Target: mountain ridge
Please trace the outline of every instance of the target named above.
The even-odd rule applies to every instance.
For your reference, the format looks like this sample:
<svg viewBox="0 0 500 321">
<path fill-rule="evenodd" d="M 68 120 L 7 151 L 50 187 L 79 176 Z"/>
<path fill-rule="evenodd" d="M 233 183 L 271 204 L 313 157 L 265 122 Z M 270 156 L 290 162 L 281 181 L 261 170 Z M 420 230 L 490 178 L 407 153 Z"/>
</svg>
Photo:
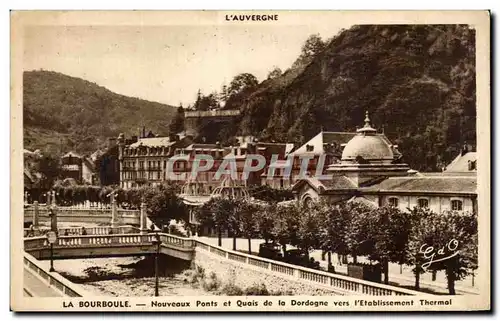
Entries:
<svg viewBox="0 0 500 321">
<path fill-rule="evenodd" d="M 384 132 L 399 147 L 408 163 L 417 170 L 436 171 L 456 157 L 464 143 L 476 146 L 475 31 L 464 25 L 362 25 L 344 30 L 330 40 L 297 75 L 282 85 L 272 86 L 260 84 L 237 104 L 229 107 L 240 109 L 242 116 L 239 134 L 261 133 L 260 139 L 302 144 L 323 129 L 330 131 L 355 131 L 357 126 L 362 126 L 365 112 L 369 112 L 373 125 Z"/>
<path fill-rule="evenodd" d="M 70 150 L 87 155 L 98 149 L 106 147 L 108 138 L 117 136 L 122 132 L 129 136 L 138 134 L 140 129 L 144 126 L 156 134 L 164 135 L 168 134 L 168 125 L 178 107 L 115 93 L 105 87 L 81 78 L 70 76 L 54 71 L 37 70 L 35 71 L 25 71 L 23 75 L 23 111 L 24 133 L 24 149 L 39 149 L 49 154 L 59 155 Z"/>
</svg>

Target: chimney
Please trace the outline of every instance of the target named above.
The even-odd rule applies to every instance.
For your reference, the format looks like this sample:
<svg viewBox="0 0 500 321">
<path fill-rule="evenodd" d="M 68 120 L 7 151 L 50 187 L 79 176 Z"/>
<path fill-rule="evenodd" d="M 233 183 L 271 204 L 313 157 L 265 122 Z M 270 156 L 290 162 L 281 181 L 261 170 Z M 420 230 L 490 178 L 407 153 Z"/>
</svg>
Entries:
<svg viewBox="0 0 500 321">
<path fill-rule="evenodd" d="M 146 136 L 145 130 L 145 126 L 143 126 L 142 133 L 142 138 L 145 138 Z"/>
</svg>

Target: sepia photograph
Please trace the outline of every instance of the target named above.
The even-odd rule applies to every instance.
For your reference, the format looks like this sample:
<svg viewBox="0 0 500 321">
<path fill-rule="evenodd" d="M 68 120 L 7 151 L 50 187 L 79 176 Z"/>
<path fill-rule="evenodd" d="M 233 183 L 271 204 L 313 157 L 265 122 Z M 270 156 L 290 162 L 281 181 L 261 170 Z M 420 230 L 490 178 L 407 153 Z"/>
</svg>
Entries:
<svg viewBox="0 0 500 321">
<path fill-rule="evenodd" d="M 490 15 L 488 11 L 425 12 L 255 11 L 159 11 L 143 12 L 11 11 L 12 102 L 11 107 L 11 309 L 18 311 L 429 311 L 490 310 L 490 96 L 489 41 Z"/>
</svg>

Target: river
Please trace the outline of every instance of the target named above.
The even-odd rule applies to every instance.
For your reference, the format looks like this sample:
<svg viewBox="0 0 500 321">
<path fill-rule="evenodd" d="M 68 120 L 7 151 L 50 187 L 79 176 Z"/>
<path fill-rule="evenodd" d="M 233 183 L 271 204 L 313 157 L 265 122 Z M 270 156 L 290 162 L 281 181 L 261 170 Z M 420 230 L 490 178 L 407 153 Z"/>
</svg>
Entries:
<svg viewBox="0 0 500 321">
<path fill-rule="evenodd" d="M 154 296 L 154 261 L 152 257 L 147 258 L 141 257 L 124 257 L 122 258 L 103 258 L 55 261 L 54 265 L 57 272 L 72 282 L 78 284 L 91 294 L 98 296 L 109 296 L 113 297 L 124 296 L 128 297 L 143 296 Z M 189 283 L 185 272 L 190 269 L 186 263 L 172 258 L 162 257 L 159 261 L 161 275 L 159 279 L 159 290 L 160 296 L 194 296 L 213 295 L 197 285 Z"/>
</svg>

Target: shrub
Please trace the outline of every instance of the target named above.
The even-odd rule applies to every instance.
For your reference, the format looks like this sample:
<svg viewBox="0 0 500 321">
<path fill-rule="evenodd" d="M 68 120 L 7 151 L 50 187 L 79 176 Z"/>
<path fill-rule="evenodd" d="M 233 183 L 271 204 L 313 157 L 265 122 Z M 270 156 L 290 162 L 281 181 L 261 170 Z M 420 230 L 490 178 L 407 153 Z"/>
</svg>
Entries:
<svg viewBox="0 0 500 321">
<path fill-rule="evenodd" d="M 244 291 L 245 295 L 270 295 L 270 294 L 265 285 L 265 284 L 262 283 L 259 285 L 256 284 L 252 286 L 245 289 Z"/>
<path fill-rule="evenodd" d="M 219 280 L 214 272 L 213 271 L 210 275 L 210 277 L 208 278 L 203 279 L 201 283 L 204 290 L 209 292 L 218 290 L 220 288 L 221 284 L 220 280 Z"/>
<path fill-rule="evenodd" d="M 232 282 L 228 284 L 227 284 L 222 288 L 221 293 L 221 294 L 231 296 L 240 296 L 244 294 L 244 292 L 241 288 L 237 286 Z"/>
</svg>

